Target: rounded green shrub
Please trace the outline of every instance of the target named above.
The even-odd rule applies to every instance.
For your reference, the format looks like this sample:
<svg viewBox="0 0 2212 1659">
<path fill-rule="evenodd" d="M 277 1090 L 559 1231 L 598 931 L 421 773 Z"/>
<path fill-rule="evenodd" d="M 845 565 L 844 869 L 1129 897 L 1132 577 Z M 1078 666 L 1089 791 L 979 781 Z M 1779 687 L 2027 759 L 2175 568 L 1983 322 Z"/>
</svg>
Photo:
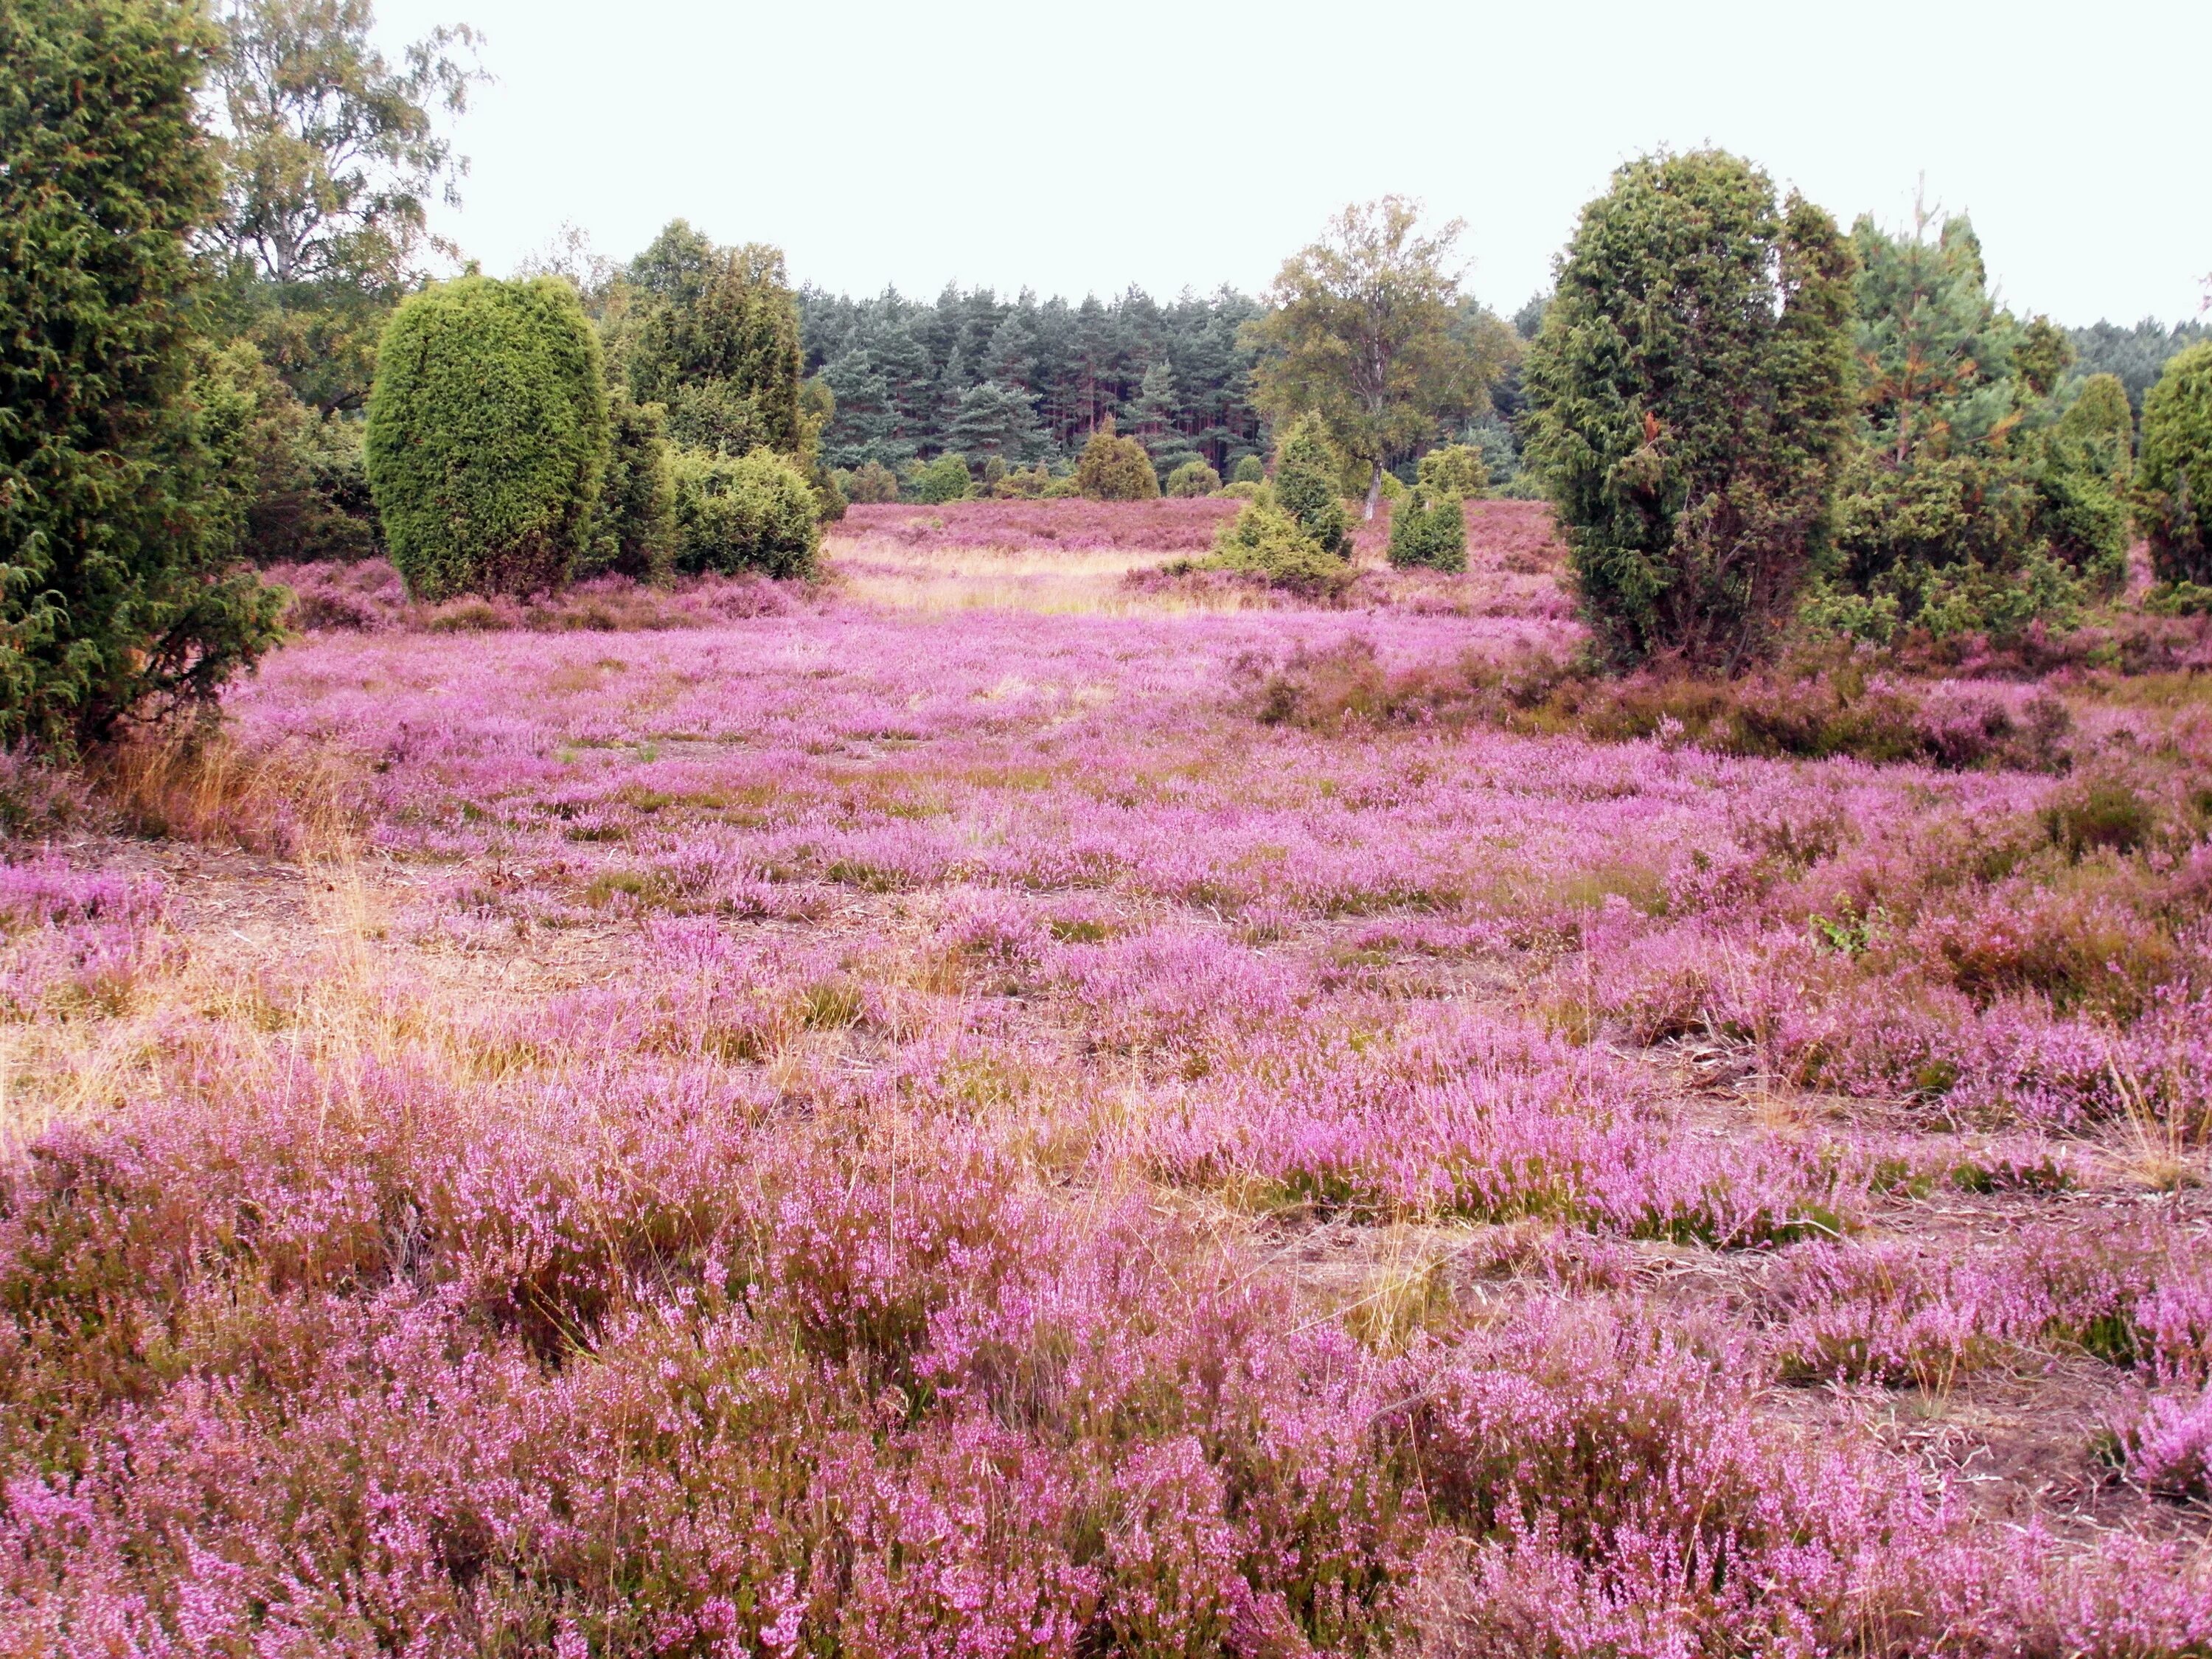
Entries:
<svg viewBox="0 0 2212 1659">
<path fill-rule="evenodd" d="M 2172 358 L 2144 400 L 2136 476 L 2140 515 L 2157 575 L 2166 583 L 2212 584 L 2212 341 L 2196 345 Z"/>
<path fill-rule="evenodd" d="M 1283 439 L 1277 457 L 1274 489 L 1279 505 L 1326 554 L 1340 556 L 1349 550 L 1349 523 L 1338 484 L 1344 465 L 1318 413 L 1307 413 L 1292 424 Z"/>
<path fill-rule="evenodd" d="M 949 451 L 920 469 L 914 477 L 910 492 L 914 499 L 925 503 L 936 504 L 968 498 L 973 492 L 973 482 L 964 457 Z"/>
<path fill-rule="evenodd" d="M 553 276 L 513 282 L 471 276 L 433 286 L 404 302 L 384 331 L 369 406 L 365 460 L 392 558 L 415 598 L 436 602 L 463 592 L 531 592 L 559 585 L 586 546 L 610 447 L 608 405 L 597 337 L 568 282 Z"/>
<path fill-rule="evenodd" d="M 1075 475 L 1079 493 L 1087 498 L 1112 501 L 1151 500 L 1161 495 L 1157 474 L 1143 446 L 1133 439 L 1117 436 L 1113 420 L 1109 416 L 1093 431 L 1079 461 Z"/>
<path fill-rule="evenodd" d="M 896 502 L 899 498 L 899 485 L 896 474 L 878 461 L 871 459 L 853 470 L 844 487 L 845 495 L 853 503 L 876 504 Z"/>
<path fill-rule="evenodd" d="M 1352 568 L 1345 560 L 1322 547 L 1291 515 L 1263 495 L 1249 501 L 1232 521 L 1218 531 L 1213 556 L 1206 562 L 1210 568 L 1263 576 L 1273 586 L 1310 594 L 1334 594 L 1351 580 Z"/>
<path fill-rule="evenodd" d="M 1393 507 L 1388 558 L 1397 568 L 1420 567 L 1455 573 L 1466 570 L 1466 528 L 1461 497 L 1455 494 L 1436 494 L 1419 486 Z"/>
<path fill-rule="evenodd" d="M 1470 445 L 1455 444 L 1437 448 L 1420 457 L 1416 472 L 1420 489 L 1437 497 L 1449 496 L 1461 500 L 1479 498 L 1490 485 L 1490 473 L 1482 451 Z"/>
<path fill-rule="evenodd" d="M 765 447 L 739 458 L 699 450 L 678 450 L 673 462 L 678 568 L 687 573 L 757 571 L 773 578 L 812 575 L 820 539 L 817 500 L 804 473 L 788 458 Z"/>
<path fill-rule="evenodd" d="M 1238 459 L 1232 468 L 1230 480 L 1232 483 L 1245 484 L 1259 484 L 1265 481 L 1265 465 L 1261 457 L 1255 454 L 1246 454 Z"/>
<path fill-rule="evenodd" d="M 1209 495 L 1221 488 L 1222 482 L 1218 472 L 1203 460 L 1191 460 L 1175 469 L 1168 477 L 1165 493 L 1170 496 L 1185 498 Z"/>
</svg>

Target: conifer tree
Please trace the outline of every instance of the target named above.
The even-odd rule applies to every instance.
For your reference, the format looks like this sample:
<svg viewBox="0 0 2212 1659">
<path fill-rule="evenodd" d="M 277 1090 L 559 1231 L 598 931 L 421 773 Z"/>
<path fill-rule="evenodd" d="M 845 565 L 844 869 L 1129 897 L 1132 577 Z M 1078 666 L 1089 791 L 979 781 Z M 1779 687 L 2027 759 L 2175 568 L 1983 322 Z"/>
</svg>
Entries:
<svg viewBox="0 0 2212 1659">
<path fill-rule="evenodd" d="M 1772 646 L 1789 618 L 1826 532 L 1836 471 L 1851 438 L 1850 249 L 1827 214 L 1794 196 L 1780 207 L 1765 174 L 1724 151 L 1651 155 L 1620 168 L 1607 193 L 1588 205 L 1559 269 L 1558 289 L 1523 366 L 1534 429 L 1528 453 L 1546 481 L 1566 533 L 1584 614 L 1602 647 L 1620 664 L 1669 653 L 1698 664 L 1733 670 Z"/>
<path fill-rule="evenodd" d="M 1349 522 L 1338 489 L 1343 459 L 1330 443 L 1326 426 L 1318 413 L 1308 412 L 1291 423 L 1279 447 L 1273 484 L 1277 502 L 1324 553 L 1341 557 L 1349 551 Z"/>
<path fill-rule="evenodd" d="M 194 92 L 218 44 L 197 7 L 171 0 L 0 0 L 0 742 L 72 743 L 109 736 L 122 721 L 208 701 L 276 640 L 278 596 L 231 565 L 244 504 L 234 484 L 254 458 L 224 452 L 217 402 L 244 405 L 218 384 L 193 387 L 198 348 L 189 325 L 201 289 L 190 245 L 216 214 L 217 177 L 195 118 Z"/>
<path fill-rule="evenodd" d="M 2156 572 L 2163 582 L 2212 586 L 2212 341 L 2194 346 L 2172 359 L 2145 398 L 2137 478 L 2141 513 Z"/>
</svg>

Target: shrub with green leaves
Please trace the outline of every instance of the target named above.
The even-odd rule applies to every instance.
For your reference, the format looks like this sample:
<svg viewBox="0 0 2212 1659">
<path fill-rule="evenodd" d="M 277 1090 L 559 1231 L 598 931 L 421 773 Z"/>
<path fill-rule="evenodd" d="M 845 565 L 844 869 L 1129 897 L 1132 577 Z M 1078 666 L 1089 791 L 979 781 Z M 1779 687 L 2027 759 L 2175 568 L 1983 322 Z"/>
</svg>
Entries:
<svg viewBox="0 0 2212 1659">
<path fill-rule="evenodd" d="M 1828 214 L 1794 196 L 1778 206 L 1771 180 L 1746 161 L 1717 149 L 1648 156 L 1619 168 L 1607 193 L 1585 207 L 1522 374 L 1532 410 L 1528 459 L 1547 483 L 1565 532 L 1585 617 L 1603 653 L 1622 665 L 1661 654 L 1731 669 L 1773 647 L 1790 617 L 1826 536 L 1835 480 L 1853 438 L 1852 251 Z"/>
<path fill-rule="evenodd" d="M 319 416 L 302 404 L 248 341 L 240 340 L 220 350 L 204 349 L 194 373 L 192 397 L 199 410 L 202 438 L 213 459 L 218 494 L 232 504 L 225 516 L 236 518 L 239 552 L 257 565 L 364 559 L 381 552 L 380 527 L 364 471 L 362 422 L 340 416 Z"/>
<path fill-rule="evenodd" d="M 694 449 L 678 449 L 672 462 L 678 568 L 688 574 L 755 571 L 775 578 L 812 576 L 821 536 L 816 495 L 800 469 L 788 458 L 763 447 L 741 458 Z"/>
<path fill-rule="evenodd" d="M 1416 469 L 1419 487 L 1433 496 L 1449 496 L 1459 500 L 1480 498 L 1491 484 L 1490 472 L 1482 451 L 1468 444 L 1454 444 L 1434 449 L 1421 457 Z"/>
<path fill-rule="evenodd" d="M 1448 572 L 1463 572 L 1467 566 L 1466 528 L 1462 498 L 1455 494 L 1433 494 L 1425 487 L 1418 487 L 1393 506 L 1389 550 L 1389 562 L 1397 568 L 1424 567 Z"/>
<path fill-rule="evenodd" d="M 973 480 L 964 457 L 949 451 L 918 469 L 912 479 L 908 494 L 917 501 L 933 505 L 966 499 L 973 494 Z"/>
<path fill-rule="evenodd" d="M 673 568 L 676 548 L 675 483 L 664 407 L 656 404 L 638 404 L 618 383 L 610 398 L 610 454 L 586 550 L 577 562 L 576 574 L 622 574 L 647 581 L 663 581 Z"/>
<path fill-rule="evenodd" d="M 1322 547 L 1291 515 L 1265 495 L 1249 502 L 1234 520 L 1218 532 L 1214 552 L 1205 563 L 1209 568 L 1261 576 L 1272 585 L 1307 594 L 1325 595 L 1340 592 L 1354 574 L 1346 560 Z"/>
<path fill-rule="evenodd" d="M 1308 412 L 1291 423 L 1278 450 L 1273 489 L 1277 502 L 1325 554 L 1341 557 L 1349 549 L 1349 522 L 1339 487 L 1345 464 L 1318 413 Z"/>
<path fill-rule="evenodd" d="M 845 495 L 851 502 L 861 504 L 879 504 L 895 502 L 899 499 L 899 483 L 896 475 L 888 467 L 871 459 L 851 471 L 843 487 Z"/>
<path fill-rule="evenodd" d="M 1110 415 L 1093 431 L 1079 459 L 1074 475 L 1079 493 L 1087 498 L 1111 501 L 1152 500 L 1161 495 L 1157 475 L 1145 447 L 1134 439 L 1119 437 Z"/>
<path fill-rule="evenodd" d="M 2136 471 L 2138 510 L 2156 572 L 2162 583 L 2212 585 L 2212 341 L 2193 346 L 2172 358 L 2144 399 L 2141 451 Z"/>
<path fill-rule="evenodd" d="M 472 276 L 433 286 L 403 303 L 385 331 L 369 403 L 367 469 L 393 561 L 416 599 L 435 602 L 465 592 L 526 594 L 559 586 L 588 549 L 610 445 L 608 404 L 597 337 L 567 280 L 551 277 L 508 282 Z"/>
<path fill-rule="evenodd" d="M 282 596 L 234 566 L 253 466 L 234 441 L 253 418 L 234 383 L 197 348 L 188 325 L 201 290 L 191 245 L 217 212 L 216 177 L 195 116 L 195 91 L 218 41 L 197 8 L 156 0 L 40 0 L 0 9 L 0 743 L 71 744 L 109 736 L 122 722 L 212 702 L 224 684 L 276 641 Z"/>
<path fill-rule="evenodd" d="M 1222 481 L 1218 472 L 1203 460 L 1193 459 L 1177 467 L 1170 474 L 1164 492 L 1170 497 L 1190 498 L 1212 495 L 1222 487 Z"/>
<path fill-rule="evenodd" d="M 1239 458 L 1231 469 L 1230 483 L 1240 484 L 1258 484 L 1265 482 L 1266 474 L 1264 461 L 1257 454 L 1247 454 Z"/>
</svg>

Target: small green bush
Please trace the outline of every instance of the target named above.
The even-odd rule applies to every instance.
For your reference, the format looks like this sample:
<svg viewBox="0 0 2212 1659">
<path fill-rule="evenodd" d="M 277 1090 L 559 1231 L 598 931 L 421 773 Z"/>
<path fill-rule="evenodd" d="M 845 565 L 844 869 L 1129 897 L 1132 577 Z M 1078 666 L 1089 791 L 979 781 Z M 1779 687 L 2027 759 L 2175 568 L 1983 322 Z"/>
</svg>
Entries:
<svg viewBox="0 0 2212 1659">
<path fill-rule="evenodd" d="M 1424 567 L 1456 574 L 1467 568 L 1466 529 L 1461 498 L 1455 495 L 1432 495 L 1425 488 L 1418 488 L 1393 507 L 1388 558 L 1397 568 Z"/>
<path fill-rule="evenodd" d="M 1087 498 L 1112 501 L 1155 500 L 1161 493 L 1157 475 L 1143 446 L 1133 439 L 1117 436 L 1112 417 L 1108 416 L 1093 432 L 1078 463 L 1075 477 L 1079 493 Z"/>
<path fill-rule="evenodd" d="M 1239 459 L 1232 467 L 1230 482 L 1237 484 L 1258 484 L 1265 482 L 1265 467 L 1261 458 L 1255 454 L 1246 454 Z"/>
<path fill-rule="evenodd" d="M 586 544 L 609 450 L 609 419 L 598 338 L 566 279 L 547 277 L 514 282 L 469 276 L 433 286 L 403 303 L 384 331 L 369 406 L 366 456 L 368 477 L 394 562 L 415 598 L 434 603 L 469 592 L 528 593 L 560 585 Z"/>
<path fill-rule="evenodd" d="M 1165 493 L 1171 497 L 1189 498 L 1211 495 L 1221 488 L 1222 482 L 1218 471 L 1202 460 L 1192 460 L 1176 468 L 1168 477 Z"/>
<path fill-rule="evenodd" d="M 2136 469 L 2139 512 L 2157 575 L 2166 583 L 2212 584 L 2212 341 L 2196 345 L 2172 358 L 2143 402 L 2141 452 Z"/>
<path fill-rule="evenodd" d="M 993 485 L 991 493 L 995 498 L 1033 500 L 1047 497 L 1055 482 L 1041 462 L 1030 468 L 1009 471 Z"/>
<path fill-rule="evenodd" d="M 843 487 L 848 499 L 854 503 L 878 504 L 895 502 L 899 499 L 899 483 L 896 475 L 879 462 L 871 459 L 853 470 Z"/>
<path fill-rule="evenodd" d="M 1285 435 L 1278 454 L 1273 486 L 1277 502 L 1326 555 L 1342 556 L 1349 547 L 1349 522 L 1337 484 L 1343 465 L 1318 414 L 1309 413 L 1294 422 Z"/>
<path fill-rule="evenodd" d="M 762 447 L 740 459 L 696 450 L 678 450 L 673 461 L 678 568 L 687 573 L 756 571 L 776 578 L 813 575 L 820 535 L 817 499 L 804 474 L 787 457 Z"/>
<path fill-rule="evenodd" d="M 909 493 L 914 500 L 931 505 L 967 499 L 973 492 L 973 483 L 964 458 L 949 451 L 918 470 L 913 477 Z"/>
<path fill-rule="evenodd" d="M 1324 595 L 1340 592 L 1352 577 L 1351 568 L 1344 559 L 1322 547 L 1291 515 L 1264 496 L 1251 501 L 1218 533 L 1214 554 L 1206 563 L 1208 568 L 1264 576 L 1271 585 L 1308 594 Z"/>
<path fill-rule="evenodd" d="M 1237 480 L 1224 485 L 1218 493 L 1224 497 L 1249 501 L 1258 499 L 1267 493 L 1267 486 L 1263 481 L 1248 480 Z"/>
<path fill-rule="evenodd" d="M 1420 458 L 1416 471 L 1419 488 L 1435 497 L 1448 496 L 1461 500 L 1480 498 L 1491 483 L 1489 470 L 1482 452 L 1471 445 L 1455 444 L 1436 448 Z"/>
</svg>

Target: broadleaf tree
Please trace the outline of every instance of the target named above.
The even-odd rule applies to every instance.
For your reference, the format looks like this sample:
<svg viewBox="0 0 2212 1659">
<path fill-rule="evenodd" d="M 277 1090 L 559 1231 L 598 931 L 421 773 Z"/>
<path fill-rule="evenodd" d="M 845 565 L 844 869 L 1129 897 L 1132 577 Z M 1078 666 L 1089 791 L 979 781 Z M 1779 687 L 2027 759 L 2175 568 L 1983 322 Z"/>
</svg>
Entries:
<svg viewBox="0 0 2212 1659">
<path fill-rule="evenodd" d="M 218 15 L 222 38 L 206 101 L 224 179 L 223 210 L 207 237 L 228 277 L 223 289 L 234 319 L 302 400 L 326 412 L 359 407 L 367 398 L 376 341 L 392 306 L 422 278 L 427 254 L 452 252 L 431 234 L 428 212 L 438 203 L 455 204 L 466 161 L 455 154 L 443 123 L 465 111 L 471 90 L 487 78 L 476 59 L 480 37 L 465 24 L 438 28 L 407 47 L 396 64 L 374 45 L 372 0 L 224 0 Z"/>
<path fill-rule="evenodd" d="M 1432 232 L 1421 229 L 1419 204 L 1402 197 L 1346 206 L 1331 221 L 1320 239 L 1286 259 L 1265 297 L 1268 309 L 1248 328 L 1259 359 L 1254 373 L 1254 401 L 1279 426 L 1310 409 L 1322 415 L 1334 442 L 1367 472 L 1365 516 L 1372 518 L 1381 495 L 1384 469 L 1437 435 L 1441 427 L 1485 408 L 1487 382 L 1502 360 L 1504 333 L 1468 327 L 1454 251 L 1464 223 L 1455 219 Z"/>
</svg>

